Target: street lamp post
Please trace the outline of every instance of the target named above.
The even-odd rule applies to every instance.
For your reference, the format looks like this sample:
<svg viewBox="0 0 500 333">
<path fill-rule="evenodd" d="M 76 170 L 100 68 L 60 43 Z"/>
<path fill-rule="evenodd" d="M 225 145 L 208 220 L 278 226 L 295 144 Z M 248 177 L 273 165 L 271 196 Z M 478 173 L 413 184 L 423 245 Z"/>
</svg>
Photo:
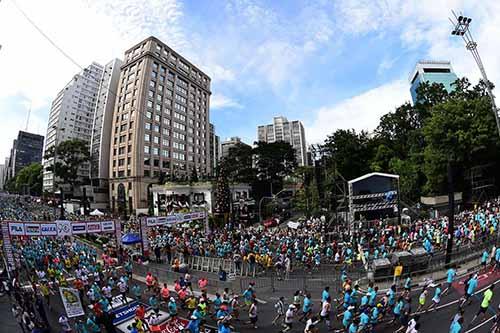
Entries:
<svg viewBox="0 0 500 333">
<path fill-rule="evenodd" d="M 486 86 L 486 89 L 491 101 L 491 107 L 493 112 L 497 127 L 498 134 L 500 135 L 500 122 L 499 117 L 498 110 L 496 106 L 495 99 L 487 75 L 477 48 L 477 44 L 473 38 L 469 28 L 472 19 L 461 15 L 457 17 L 457 15 L 452 11 L 454 17 L 456 21 L 450 18 L 450 20 L 453 26 L 452 35 L 462 37 L 465 43 L 466 49 L 470 51 L 481 73 L 484 82 Z"/>
<path fill-rule="evenodd" d="M 280 191 L 275 195 L 269 196 L 263 196 L 259 201 L 258 210 L 259 208 L 259 222 L 263 221 L 262 220 L 261 207 L 261 205 L 264 199 L 271 199 L 271 201 L 274 201 L 278 196 L 280 194 L 284 191 L 286 190 L 284 189 Z"/>
</svg>

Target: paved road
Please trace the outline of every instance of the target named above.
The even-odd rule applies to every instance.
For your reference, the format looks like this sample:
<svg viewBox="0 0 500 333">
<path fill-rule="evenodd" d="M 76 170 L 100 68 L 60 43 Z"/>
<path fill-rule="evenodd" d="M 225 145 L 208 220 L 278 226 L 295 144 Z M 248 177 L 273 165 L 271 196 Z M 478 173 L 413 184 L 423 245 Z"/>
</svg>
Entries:
<svg viewBox="0 0 500 333">
<path fill-rule="evenodd" d="M 448 332 L 450 320 L 453 318 L 458 308 L 457 300 L 463 295 L 461 287 L 457 282 L 448 294 L 442 298 L 441 305 L 443 308 L 433 312 L 422 314 L 420 319 L 421 327 L 420 332 L 425 333 L 444 333 Z M 242 311 L 241 320 L 243 321 L 235 323 L 235 331 L 240 332 L 279 332 L 280 327 L 271 325 L 271 323 L 275 313 L 273 300 L 282 295 L 278 294 L 268 295 L 257 294 L 257 298 L 270 300 L 264 304 L 259 304 L 259 322 L 257 331 L 242 323 L 248 319 L 246 312 Z M 21 332 L 14 320 L 10 312 L 10 303 L 6 296 L 0 298 L 0 332 Z M 54 295 L 51 300 L 53 307 L 52 311 L 46 309 L 52 328 L 52 332 L 59 332 L 59 327 L 57 323 L 57 318 L 63 311 L 63 307 L 58 295 Z M 461 333 L 467 332 L 466 328 L 477 311 L 479 306 L 479 299 L 483 297 L 479 295 L 473 299 L 472 305 L 465 307 L 465 320 L 464 329 Z M 478 288 L 479 290 L 491 283 L 499 280 L 499 275 L 489 275 L 484 277 Z M 393 332 L 397 329 L 397 325 L 382 324 L 376 328 L 375 332 Z M 493 309 L 497 307 L 500 302 L 500 283 L 494 291 L 494 296 L 491 303 Z M 485 333 L 490 332 L 491 321 L 483 326 L 470 332 L 481 333 Z M 292 333 L 303 332 L 304 324 L 295 322 Z M 413 310 L 416 310 L 416 302 L 420 291 L 416 290 L 412 292 L 412 298 Z M 313 295 L 313 300 L 315 304 L 314 310 L 319 311 L 319 299 L 320 295 Z M 340 328 L 340 321 L 336 318 L 333 322 L 336 328 Z M 326 328 L 324 324 L 319 325 L 320 332 L 327 332 Z M 471 328 L 473 328 L 481 323 L 478 319 Z M 287 300 L 291 300 L 291 295 L 283 295 Z M 144 295 L 143 299 L 145 302 L 149 295 Z M 454 304 L 447 306 L 445 305 L 456 301 Z M 431 294 L 434 292 L 431 288 Z M 335 298 L 339 295 L 333 295 Z M 214 324 L 212 321 L 208 324 Z M 427 298 L 430 300 L 431 296 Z"/>
</svg>

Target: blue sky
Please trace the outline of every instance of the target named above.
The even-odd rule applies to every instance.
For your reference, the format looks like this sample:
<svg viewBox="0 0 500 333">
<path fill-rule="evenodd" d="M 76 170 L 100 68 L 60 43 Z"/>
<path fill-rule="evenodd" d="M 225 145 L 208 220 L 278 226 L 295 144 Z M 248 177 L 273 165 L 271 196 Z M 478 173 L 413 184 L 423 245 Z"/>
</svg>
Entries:
<svg viewBox="0 0 500 333">
<path fill-rule="evenodd" d="M 49 0 L 45 1 L 17 0 L 19 4 L 36 23 L 83 67 L 94 61 L 104 63 L 115 57 L 122 58 L 124 50 L 149 35 L 155 35 L 189 59 L 212 77 L 211 120 L 221 138 L 239 136 L 249 143 L 255 141 L 257 124 L 270 123 L 273 116 L 283 115 L 289 118 L 302 120 L 306 128 L 306 138 L 309 143 L 319 143 L 337 128 L 373 129 L 381 115 L 410 99 L 407 77 L 418 59 L 451 60 L 457 74 L 477 80 L 479 73 L 460 40 L 451 39 L 448 18 L 451 9 L 461 10 L 474 18 L 473 30 L 491 80 L 496 83 L 500 76 L 499 45 L 492 36 L 500 34 L 500 1 L 367 0 L 301 1 L 217 0 L 120 0 Z M 0 125 L 0 158 L 6 156 L 17 131 L 25 127 L 27 111 L 31 105 L 30 131 L 45 134 L 50 101 L 78 69 L 49 44 L 23 18 L 10 1 L 0 1 L 0 107 L 4 120 Z"/>
</svg>

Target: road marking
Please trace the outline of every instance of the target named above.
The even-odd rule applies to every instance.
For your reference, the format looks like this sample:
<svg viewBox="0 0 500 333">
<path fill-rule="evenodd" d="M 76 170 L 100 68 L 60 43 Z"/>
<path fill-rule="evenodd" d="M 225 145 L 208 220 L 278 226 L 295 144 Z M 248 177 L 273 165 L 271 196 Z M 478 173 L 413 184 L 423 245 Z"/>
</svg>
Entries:
<svg viewBox="0 0 500 333">
<path fill-rule="evenodd" d="M 464 332 L 467 333 L 472 332 L 478 329 L 487 323 L 495 318 L 495 316 L 493 316 L 491 317 L 485 321 L 474 327 Z"/>
</svg>

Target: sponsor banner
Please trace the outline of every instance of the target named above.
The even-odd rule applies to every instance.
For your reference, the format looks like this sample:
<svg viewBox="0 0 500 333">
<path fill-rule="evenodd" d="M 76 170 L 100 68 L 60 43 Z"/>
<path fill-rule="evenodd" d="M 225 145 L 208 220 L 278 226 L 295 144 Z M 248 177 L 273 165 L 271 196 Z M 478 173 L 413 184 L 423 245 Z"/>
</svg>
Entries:
<svg viewBox="0 0 500 333">
<path fill-rule="evenodd" d="M 118 325 L 124 321 L 129 319 L 135 316 L 135 312 L 139 306 L 139 304 L 136 300 L 126 305 L 117 309 L 113 309 L 114 316 L 113 323 L 114 325 Z"/>
<path fill-rule="evenodd" d="M 75 234 L 83 234 L 87 233 L 87 223 L 83 222 L 73 222 L 72 225 L 72 233 Z"/>
<path fill-rule="evenodd" d="M 60 293 L 63 304 L 67 314 L 68 318 L 71 318 L 81 316 L 85 314 L 83 309 L 78 290 L 70 288 L 59 287 Z"/>
<path fill-rule="evenodd" d="M 57 220 L 59 221 L 55 221 L 57 226 L 57 233 L 58 237 L 72 236 L 72 231 L 71 222 L 69 221 L 61 220 Z"/>
<path fill-rule="evenodd" d="M 122 320 L 119 324 L 115 324 L 116 327 L 119 332 L 129 333 L 130 331 L 129 327 L 134 321 L 134 314 L 132 314 L 132 316 L 127 319 Z M 169 315 L 164 311 L 160 310 L 159 315 L 157 319 L 159 323 L 163 323 L 167 321 L 169 317 Z M 150 317 L 154 312 L 153 310 L 149 309 L 150 308 L 143 303 L 142 305 L 147 309 L 145 315 L 146 318 Z M 150 332 L 157 332 L 159 331 L 150 330 Z M 155 328 L 159 326 L 157 326 L 149 324 Z M 115 323 L 114 320 L 113 323 Z"/>
<path fill-rule="evenodd" d="M 192 212 L 190 213 L 181 213 L 177 214 L 169 215 L 165 217 L 150 217 L 146 218 L 146 223 L 148 227 L 163 225 L 171 225 L 179 223 L 190 222 L 197 219 L 201 219 L 205 218 L 205 212 Z"/>
<path fill-rule="evenodd" d="M 37 236 L 41 235 L 40 224 L 36 223 L 26 223 L 25 226 L 25 235 L 28 236 Z"/>
<path fill-rule="evenodd" d="M 101 222 L 101 228 L 102 232 L 110 232 L 115 231 L 115 225 L 114 221 L 105 221 Z"/>
<path fill-rule="evenodd" d="M 25 235 L 25 227 L 24 223 L 10 222 L 9 223 L 9 234 L 14 236 L 18 236 Z"/>
<path fill-rule="evenodd" d="M 41 235 L 44 236 L 57 236 L 57 225 L 54 223 L 44 223 L 40 224 L 41 231 Z"/>
<path fill-rule="evenodd" d="M 149 254 L 149 241 L 147 233 L 147 219 L 145 218 L 141 218 L 140 223 L 140 233 L 142 240 L 142 247 L 143 255 L 148 256 Z"/>
<path fill-rule="evenodd" d="M 187 326 L 189 322 L 187 319 L 176 317 L 177 318 L 170 319 L 163 323 L 157 326 L 154 326 L 154 332 L 163 333 L 179 333 L 184 332 L 184 331 Z M 215 327 L 205 326 L 203 333 L 216 333 L 217 331 Z"/>
<path fill-rule="evenodd" d="M 87 232 L 90 233 L 96 233 L 101 232 L 101 223 L 99 222 L 88 222 L 87 225 Z"/>
<path fill-rule="evenodd" d="M 7 270 L 11 271 L 14 269 L 15 265 L 10 236 L 9 233 L 9 226 L 7 222 L 3 222 L 1 226 L 2 237 L 3 243 L 4 252 L 6 256 L 8 264 Z"/>
<path fill-rule="evenodd" d="M 121 245 L 121 222 L 122 221 L 119 220 L 115 221 L 115 233 L 117 245 L 118 249 Z"/>
</svg>

